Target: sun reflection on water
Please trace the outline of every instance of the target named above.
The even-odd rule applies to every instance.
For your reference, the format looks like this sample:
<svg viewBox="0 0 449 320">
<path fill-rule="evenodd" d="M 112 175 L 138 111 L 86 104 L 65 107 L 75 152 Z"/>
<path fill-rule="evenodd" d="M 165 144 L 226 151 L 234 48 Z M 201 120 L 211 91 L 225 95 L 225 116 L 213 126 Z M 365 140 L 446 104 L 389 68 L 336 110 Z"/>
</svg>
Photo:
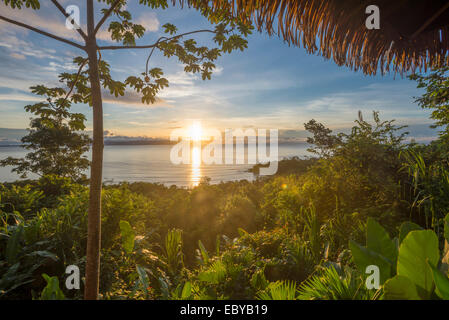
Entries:
<svg viewBox="0 0 449 320">
<path fill-rule="evenodd" d="M 191 185 L 194 187 L 198 186 L 201 180 L 201 152 L 200 147 L 193 147 L 192 151 L 191 172 Z"/>
</svg>

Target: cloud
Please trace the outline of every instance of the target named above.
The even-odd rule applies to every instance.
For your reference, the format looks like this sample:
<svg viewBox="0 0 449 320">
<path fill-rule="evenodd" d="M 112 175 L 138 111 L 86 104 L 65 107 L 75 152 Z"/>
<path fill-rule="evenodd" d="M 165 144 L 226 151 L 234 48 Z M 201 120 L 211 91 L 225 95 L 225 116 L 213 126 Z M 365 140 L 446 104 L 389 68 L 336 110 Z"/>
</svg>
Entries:
<svg viewBox="0 0 449 320">
<path fill-rule="evenodd" d="M 14 52 L 10 54 L 11 57 L 19 60 L 25 60 L 26 58 L 26 56 L 22 54 L 18 53 L 14 53 Z"/>
<path fill-rule="evenodd" d="M 156 102 L 152 104 L 146 104 L 142 103 L 141 99 L 142 95 L 133 91 L 126 90 L 124 96 L 120 96 L 116 97 L 107 90 L 103 90 L 102 94 L 103 102 L 111 104 L 117 104 L 126 107 L 150 108 L 161 107 L 173 107 L 165 100 L 160 98 L 156 98 Z"/>
<path fill-rule="evenodd" d="M 57 81 L 57 72 L 64 71 L 73 71 L 73 66 L 71 62 L 72 57 L 65 57 L 65 53 L 62 53 L 59 59 L 57 60 L 42 61 L 34 59 L 18 59 L 12 55 L 17 52 L 10 52 L 10 50 L 0 42 L 0 70 L 3 70 L 0 74 L 0 88 L 10 88 L 28 93 L 30 86 L 38 84 L 56 85 L 60 85 Z"/>
<path fill-rule="evenodd" d="M 137 18 L 135 23 L 138 24 L 142 25 L 144 27 L 146 31 L 154 32 L 158 31 L 160 23 L 156 15 L 156 13 L 152 12 L 144 12 Z"/>
<path fill-rule="evenodd" d="M 15 92 L 17 93 L 0 94 L 0 101 L 14 101 L 33 102 L 38 102 L 44 100 L 41 98 L 36 96 L 28 95 L 21 93 L 19 93 Z"/>
</svg>

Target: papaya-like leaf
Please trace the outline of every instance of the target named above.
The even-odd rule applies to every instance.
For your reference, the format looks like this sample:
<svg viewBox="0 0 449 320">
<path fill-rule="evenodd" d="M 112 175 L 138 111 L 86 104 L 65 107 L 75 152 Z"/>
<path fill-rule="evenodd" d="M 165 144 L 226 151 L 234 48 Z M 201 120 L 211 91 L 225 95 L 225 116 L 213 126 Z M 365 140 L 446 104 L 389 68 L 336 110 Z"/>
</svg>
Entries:
<svg viewBox="0 0 449 320">
<path fill-rule="evenodd" d="M 373 219 L 369 218 L 367 222 L 367 233 L 366 242 L 367 248 L 379 254 L 388 259 L 393 266 L 396 262 L 397 256 L 397 248 L 395 243 L 390 237 L 387 231 L 377 222 Z"/>
<path fill-rule="evenodd" d="M 384 292 L 383 299 L 388 300 L 421 300 L 418 294 L 417 289 L 414 283 L 406 277 L 397 275 L 387 281 L 386 281 L 383 287 Z"/>
<path fill-rule="evenodd" d="M 438 239 L 435 233 L 430 230 L 416 230 L 410 232 L 403 241 L 400 246 L 397 267 L 397 274 L 405 277 L 412 281 L 416 286 L 420 297 L 424 299 L 428 299 L 433 291 L 434 284 L 432 271 L 427 262 L 428 261 L 430 265 L 435 266 L 438 264 L 440 254 L 439 253 Z"/>
<path fill-rule="evenodd" d="M 408 234 L 410 232 L 416 230 L 422 230 L 422 227 L 412 222 L 411 222 L 407 221 L 409 222 L 405 222 L 400 226 L 399 239 L 399 243 L 403 243 L 402 242 Z"/>
<path fill-rule="evenodd" d="M 392 265 L 389 260 L 378 253 L 362 246 L 353 241 L 349 241 L 349 246 L 355 263 L 358 269 L 362 274 L 366 274 L 366 268 L 371 265 L 374 265 L 378 267 L 380 272 L 380 284 L 382 284 L 388 279 L 392 276 Z"/>
</svg>

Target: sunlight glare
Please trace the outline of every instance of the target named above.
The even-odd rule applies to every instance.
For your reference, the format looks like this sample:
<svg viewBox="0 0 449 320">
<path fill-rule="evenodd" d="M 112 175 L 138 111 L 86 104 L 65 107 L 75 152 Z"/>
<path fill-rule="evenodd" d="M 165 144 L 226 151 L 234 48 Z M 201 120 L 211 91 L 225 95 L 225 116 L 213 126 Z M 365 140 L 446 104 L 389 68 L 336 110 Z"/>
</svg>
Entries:
<svg viewBox="0 0 449 320">
<path fill-rule="evenodd" d="M 202 127 L 200 122 L 194 122 L 190 128 L 189 131 L 190 139 L 193 141 L 201 141 L 202 139 Z"/>
</svg>

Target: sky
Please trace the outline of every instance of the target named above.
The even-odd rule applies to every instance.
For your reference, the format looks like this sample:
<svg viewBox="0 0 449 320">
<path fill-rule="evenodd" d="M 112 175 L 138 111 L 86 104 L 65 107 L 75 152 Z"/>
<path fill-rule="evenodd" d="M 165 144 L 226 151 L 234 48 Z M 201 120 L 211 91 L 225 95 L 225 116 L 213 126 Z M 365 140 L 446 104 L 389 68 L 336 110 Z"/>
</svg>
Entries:
<svg viewBox="0 0 449 320">
<path fill-rule="evenodd" d="M 416 88 L 416 83 L 398 75 L 367 76 L 336 64 L 319 56 L 307 54 L 303 48 L 289 46 L 276 36 L 256 32 L 248 38 L 248 49 L 220 57 L 216 63 L 217 67 L 210 81 L 203 81 L 198 75 L 186 74 L 177 59 L 167 59 L 157 52 L 150 62 L 150 67 L 161 67 L 171 86 L 160 93 L 158 102 L 153 105 L 143 105 L 133 93 L 120 99 L 104 94 L 104 127 L 109 135 L 141 137 L 168 137 L 172 130 L 200 121 L 203 126 L 222 130 L 242 128 L 279 129 L 283 136 L 304 137 L 304 123 L 313 118 L 338 132 L 352 126 L 360 109 L 365 119 L 369 121 L 373 110 L 379 111 L 382 120 L 396 119 L 399 124 L 409 124 L 411 135 L 419 140 L 425 140 L 436 135 L 430 128 L 429 111 L 422 110 L 413 100 L 423 92 Z M 74 57 L 83 55 L 83 51 L 0 20 L 0 129 L 0 140 L 6 129 L 26 129 L 31 116 L 22 109 L 25 105 L 38 102 L 42 99 L 29 93 L 29 87 L 37 84 L 58 85 L 58 74 L 62 72 L 76 72 L 77 68 L 71 63 Z M 161 26 L 168 22 L 176 25 L 181 33 L 211 27 L 206 19 L 193 9 L 174 7 L 164 10 L 153 10 L 131 1 L 128 7 L 135 21 L 143 25 L 147 31 L 138 44 L 154 43 L 162 33 Z M 41 10 L 35 11 L 30 9 L 12 10 L 0 3 L 0 13 L 5 16 L 45 30 L 74 41 L 82 41 L 76 31 L 65 28 L 65 18 L 50 1 L 42 1 Z M 138 75 L 144 71 L 149 50 L 103 51 L 102 58 L 110 63 L 112 76 L 119 81 L 131 75 Z M 92 129 L 92 113 L 90 107 L 83 105 L 74 105 L 71 110 L 86 114 L 88 131 Z M 81 10 L 81 25 L 85 31 L 84 1 L 66 0 L 59 2 L 65 7 L 69 5 L 79 5 Z M 104 26 L 99 34 L 99 45 L 114 44 Z M 195 37 L 199 43 L 210 44 L 210 36 Z M 97 21 L 101 18 L 100 4 L 96 3 Z"/>
</svg>

